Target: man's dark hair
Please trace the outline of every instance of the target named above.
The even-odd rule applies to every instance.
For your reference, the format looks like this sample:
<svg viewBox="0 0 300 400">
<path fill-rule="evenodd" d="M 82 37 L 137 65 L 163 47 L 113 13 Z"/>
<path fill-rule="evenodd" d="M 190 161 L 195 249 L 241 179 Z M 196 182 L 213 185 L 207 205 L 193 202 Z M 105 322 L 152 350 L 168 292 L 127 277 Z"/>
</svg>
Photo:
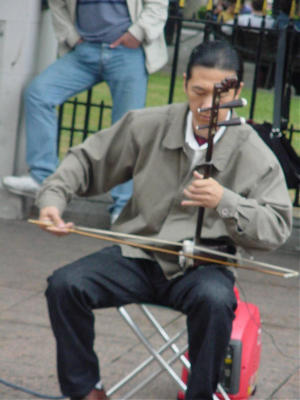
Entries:
<svg viewBox="0 0 300 400">
<path fill-rule="evenodd" d="M 252 0 L 251 5 L 253 9 L 253 10 L 258 11 L 262 11 L 263 6 L 264 2 L 264 0 Z"/>
<path fill-rule="evenodd" d="M 188 81 L 191 77 L 193 67 L 198 66 L 209 68 L 215 68 L 221 70 L 230 70 L 235 71 L 238 79 L 239 84 L 243 78 L 243 63 L 241 58 L 237 51 L 226 41 L 217 40 L 215 41 L 210 41 L 204 42 L 194 48 L 191 53 L 187 67 L 186 74 L 186 78 Z"/>
</svg>

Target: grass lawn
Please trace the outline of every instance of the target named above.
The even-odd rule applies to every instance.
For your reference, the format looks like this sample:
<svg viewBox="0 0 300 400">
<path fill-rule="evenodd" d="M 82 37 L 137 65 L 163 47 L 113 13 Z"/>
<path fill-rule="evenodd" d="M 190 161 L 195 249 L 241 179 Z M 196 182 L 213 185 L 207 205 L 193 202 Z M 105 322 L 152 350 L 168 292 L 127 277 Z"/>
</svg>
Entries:
<svg viewBox="0 0 300 400">
<path fill-rule="evenodd" d="M 157 106 L 166 104 L 168 101 L 170 78 L 166 73 L 159 72 L 150 76 L 148 88 L 148 92 L 146 106 Z M 271 123 L 273 114 L 273 92 L 266 90 L 260 88 L 257 92 L 256 103 L 254 115 L 254 121 L 259 122 L 267 121 Z M 95 86 L 93 93 L 92 101 L 98 104 L 103 100 L 106 105 L 111 105 L 111 97 L 106 83 Z M 290 113 L 290 124 L 293 124 L 296 129 L 300 129 L 300 96 L 292 98 Z M 186 99 L 183 89 L 183 81 L 181 77 L 177 77 L 173 102 L 184 102 Z M 239 115 L 248 118 L 249 114 L 251 95 L 251 89 L 243 88 L 242 96 L 248 100 L 248 105 L 238 110 Z M 84 106 L 77 105 L 75 128 L 83 131 L 85 113 Z M 66 131 L 62 131 L 60 150 L 61 158 L 65 153 L 70 144 L 69 141 L 70 134 Z M 98 131 L 98 117 L 96 109 L 92 108 L 90 122 L 88 128 L 92 131 Z M 63 121 L 63 126 L 67 127 L 71 125 L 72 117 L 72 105 L 66 105 Z M 103 117 L 103 128 L 110 126 L 110 110 L 105 110 Z M 293 139 L 293 145 L 300 155 L 300 134 L 294 134 Z M 82 134 L 79 132 L 74 135 L 74 144 L 82 142 Z M 78 97 L 78 101 L 85 101 L 86 97 L 86 93 L 81 93 Z"/>
</svg>

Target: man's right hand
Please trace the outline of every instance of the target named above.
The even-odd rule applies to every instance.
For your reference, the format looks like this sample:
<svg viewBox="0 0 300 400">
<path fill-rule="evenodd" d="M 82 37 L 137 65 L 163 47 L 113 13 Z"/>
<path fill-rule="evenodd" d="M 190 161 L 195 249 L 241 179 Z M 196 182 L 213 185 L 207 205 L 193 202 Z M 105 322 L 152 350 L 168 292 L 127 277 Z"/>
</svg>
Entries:
<svg viewBox="0 0 300 400">
<path fill-rule="evenodd" d="M 110 48 L 115 48 L 120 45 L 122 45 L 128 48 L 135 49 L 141 46 L 141 42 L 133 36 L 130 32 L 126 32 L 114 42 L 110 44 Z"/>
<path fill-rule="evenodd" d="M 70 233 L 70 229 L 74 226 L 74 224 L 70 222 L 69 223 L 65 223 L 61 217 L 58 209 L 54 206 L 47 206 L 49 207 L 45 207 L 40 210 L 39 221 L 44 222 L 44 224 L 41 224 L 41 228 L 57 236 L 62 236 L 66 235 Z"/>
</svg>

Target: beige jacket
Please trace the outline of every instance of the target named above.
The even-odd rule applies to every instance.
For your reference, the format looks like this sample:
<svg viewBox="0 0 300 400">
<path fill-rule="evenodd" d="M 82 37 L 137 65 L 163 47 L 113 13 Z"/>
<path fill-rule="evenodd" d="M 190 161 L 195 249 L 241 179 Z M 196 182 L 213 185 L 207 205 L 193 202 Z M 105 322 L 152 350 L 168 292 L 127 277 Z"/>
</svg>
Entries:
<svg viewBox="0 0 300 400">
<path fill-rule="evenodd" d="M 146 68 L 149 73 L 153 73 L 162 67 L 167 61 L 167 50 L 165 42 L 163 30 L 168 14 L 168 0 L 127 0 L 127 4 L 130 16 L 133 23 L 129 28 L 129 32 L 136 38 L 142 42 L 146 58 Z M 58 54 L 62 55 L 72 49 L 80 38 L 75 26 L 76 10 L 76 0 L 49 0 L 49 5 L 51 9 L 54 28 L 59 45 Z"/>
<path fill-rule="evenodd" d="M 46 180 L 38 197 L 37 204 L 40 208 L 47 206 L 56 206 L 62 212 L 73 194 L 90 195 L 106 192 L 119 183 L 133 177 L 134 185 L 133 196 L 124 209 L 113 230 L 175 241 L 180 241 L 194 237 L 197 213 L 197 207 L 182 207 L 183 190 L 192 179 L 190 162 L 184 149 L 185 123 L 188 109 L 187 104 L 174 104 L 168 106 L 131 111 L 110 128 L 90 136 L 84 143 L 70 150 L 67 156 L 54 175 Z M 249 125 L 229 127 L 214 147 L 213 160 L 213 177 L 226 188 L 217 209 L 206 209 L 202 233 L 204 238 L 230 237 L 236 245 L 249 250 L 254 249 L 272 250 L 285 242 L 291 231 L 292 209 L 283 173 L 275 156 Z M 175 259 L 171 262 L 158 253 L 153 256 L 161 265 L 168 277 L 177 275 L 180 271 Z M 141 250 L 129 247 L 123 247 L 123 254 L 132 257 L 150 257 Z"/>
</svg>

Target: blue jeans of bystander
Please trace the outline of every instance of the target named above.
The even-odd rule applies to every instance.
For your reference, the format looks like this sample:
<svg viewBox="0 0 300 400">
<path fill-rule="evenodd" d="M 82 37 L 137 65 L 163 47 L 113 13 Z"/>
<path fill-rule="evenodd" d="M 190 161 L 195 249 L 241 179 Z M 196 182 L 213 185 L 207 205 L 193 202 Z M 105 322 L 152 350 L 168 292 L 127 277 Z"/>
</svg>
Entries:
<svg viewBox="0 0 300 400">
<path fill-rule="evenodd" d="M 58 164 L 57 149 L 57 142 L 58 126 L 56 110 L 56 106 L 62 104 L 70 97 L 98 83 L 106 81 L 111 91 L 113 105 L 112 114 L 112 124 L 122 117 L 127 111 L 144 107 L 147 89 L 148 75 L 145 68 L 145 60 L 143 48 L 131 49 L 122 46 L 112 49 L 107 44 L 83 42 L 78 45 L 73 50 L 56 61 L 34 79 L 25 91 L 25 108 L 27 141 L 26 154 L 26 159 L 29 166 L 31 175 L 40 183 L 48 176 L 54 172 Z M 119 213 L 131 195 L 132 191 L 132 180 L 113 189 L 112 196 L 115 202 L 111 211 L 115 213 Z"/>
</svg>

